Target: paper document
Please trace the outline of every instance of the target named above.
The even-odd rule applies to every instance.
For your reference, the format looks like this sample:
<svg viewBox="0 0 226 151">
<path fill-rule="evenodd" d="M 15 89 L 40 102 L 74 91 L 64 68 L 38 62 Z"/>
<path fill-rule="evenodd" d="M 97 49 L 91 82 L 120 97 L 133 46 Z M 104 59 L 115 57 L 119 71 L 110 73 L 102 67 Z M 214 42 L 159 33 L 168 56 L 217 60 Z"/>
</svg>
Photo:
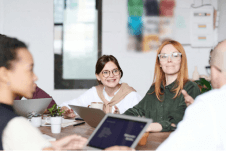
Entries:
<svg viewBox="0 0 226 151">
<path fill-rule="evenodd" d="M 72 125 L 79 123 L 75 120 L 73 119 L 62 119 L 62 122 L 61 127 L 64 127 L 62 128 Z M 51 126 L 50 119 L 47 123 L 46 120 L 42 120 L 42 125 L 40 126 Z"/>
</svg>

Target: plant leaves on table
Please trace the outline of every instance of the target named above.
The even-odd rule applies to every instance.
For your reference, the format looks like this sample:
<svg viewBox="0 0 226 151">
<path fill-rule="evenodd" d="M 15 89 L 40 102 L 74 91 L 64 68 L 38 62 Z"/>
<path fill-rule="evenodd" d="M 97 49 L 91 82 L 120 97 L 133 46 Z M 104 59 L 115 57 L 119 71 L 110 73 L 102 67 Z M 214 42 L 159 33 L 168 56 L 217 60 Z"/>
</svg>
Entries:
<svg viewBox="0 0 226 151">
<path fill-rule="evenodd" d="M 52 117 L 59 116 L 63 115 L 61 114 L 64 113 L 64 109 L 63 111 L 59 111 L 61 110 L 61 107 L 57 107 L 57 106 L 55 103 L 51 108 L 47 109 L 50 111 Z"/>
</svg>

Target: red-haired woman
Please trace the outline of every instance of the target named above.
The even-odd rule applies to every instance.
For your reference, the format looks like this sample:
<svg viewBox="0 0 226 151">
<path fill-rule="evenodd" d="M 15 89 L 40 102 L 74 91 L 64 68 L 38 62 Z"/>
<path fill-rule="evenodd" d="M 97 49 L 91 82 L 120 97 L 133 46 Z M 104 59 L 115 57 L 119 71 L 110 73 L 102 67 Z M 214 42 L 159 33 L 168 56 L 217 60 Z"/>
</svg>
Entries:
<svg viewBox="0 0 226 151">
<path fill-rule="evenodd" d="M 157 54 L 155 68 L 154 80 L 152 85 L 145 96 L 137 105 L 132 108 L 128 109 L 124 114 L 128 115 L 145 117 L 153 119 L 153 123 L 149 127 L 147 131 L 153 132 L 166 131 L 170 131 L 174 130 L 178 122 L 182 120 L 186 107 L 185 101 L 183 96 L 181 93 L 182 89 L 186 90 L 190 96 L 195 97 L 201 93 L 196 83 L 189 81 L 188 77 L 187 58 L 183 46 L 179 42 L 172 40 L 167 40 L 158 48 Z"/>
</svg>

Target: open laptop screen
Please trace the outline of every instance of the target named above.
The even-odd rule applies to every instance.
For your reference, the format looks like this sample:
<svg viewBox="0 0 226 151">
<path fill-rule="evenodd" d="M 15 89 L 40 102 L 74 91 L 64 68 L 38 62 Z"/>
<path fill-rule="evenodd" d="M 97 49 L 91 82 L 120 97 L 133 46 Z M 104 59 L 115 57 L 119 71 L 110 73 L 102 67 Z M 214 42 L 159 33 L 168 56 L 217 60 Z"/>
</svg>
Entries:
<svg viewBox="0 0 226 151">
<path fill-rule="evenodd" d="M 92 138 L 87 145 L 88 146 L 100 149 L 105 149 L 105 148 L 117 145 L 120 146 L 126 146 L 130 147 L 136 139 L 147 123 L 148 122 L 132 121 L 134 120 L 121 119 L 114 117 L 107 117 L 106 119 L 98 130 Z"/>
</svg>

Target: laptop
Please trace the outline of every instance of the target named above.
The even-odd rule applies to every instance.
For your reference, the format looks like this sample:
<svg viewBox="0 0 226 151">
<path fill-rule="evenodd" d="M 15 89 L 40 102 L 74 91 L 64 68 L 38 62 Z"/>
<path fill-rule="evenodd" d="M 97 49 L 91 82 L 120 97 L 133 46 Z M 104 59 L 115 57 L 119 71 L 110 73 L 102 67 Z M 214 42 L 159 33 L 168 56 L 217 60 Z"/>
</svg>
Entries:
<svg viewBox="0 0 226 151">
<path fill-rule="evenodd" d="M 127 146 L 133 148 L 135 148 L 143 135 L 144 134 L 147 127 L 152 123 L 152 119 L 142 118 L 131 116 L 116 114 L 106 114 L 89 138 L 86 145 L 85 145 L 84 149 L 88 149 L 103 150 L 109 147 L 114 146 Z"/>
<path fill-rule="evenodd" d="M 52 98 L 39 98 L 41 99 L 36 99 L 20 100 L 14 100 L 14 103 L 13 108 L 14 108 L 16 113 L 19 115 L 23 116 L 27 118 L 27 115 L 31 112 L 33 111 L 39 113 L 39 114 L 43 114 L 45 110 L 48 106 L 52 100 Z"/>
<path fill-rule="evenodd" d="M 81 106 L 69 105 L 71 108 L 72 109 L 88 124 L 92 127 L 95 127 L 93 128 L 97 127 L 97 126 L 103 118 L 105 116 L 105 112 L 101 111 L 103 110 L 92 108 L 83 107 Z"/>
</svg>

